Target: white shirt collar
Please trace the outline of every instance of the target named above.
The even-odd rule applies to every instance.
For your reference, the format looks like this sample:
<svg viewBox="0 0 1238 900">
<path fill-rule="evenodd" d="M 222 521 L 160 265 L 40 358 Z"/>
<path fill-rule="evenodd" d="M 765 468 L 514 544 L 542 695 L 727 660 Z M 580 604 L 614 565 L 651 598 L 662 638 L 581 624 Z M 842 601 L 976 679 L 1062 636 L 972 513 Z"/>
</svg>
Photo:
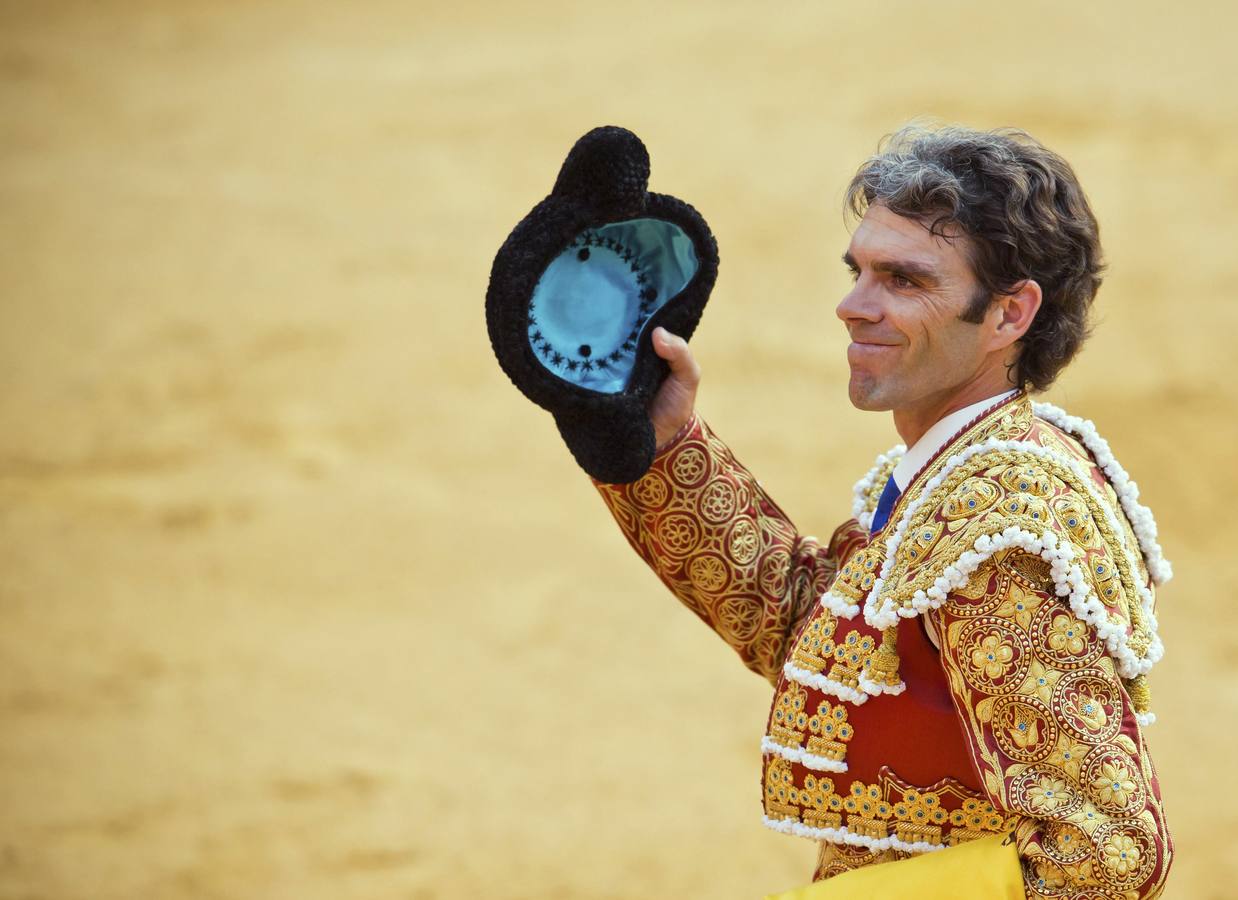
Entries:
<svg viewBox="0 0 1238 900">
<path fill-rule="evenodd" d="M 905 490 L 910 481 L 944 444 L 969 422 L 1015 394 L 1018 390 L 1012 389 L 1002 394 L 982 400 L 949 414 L 930 427 L 914 445 L 907 450 L 893 471 L 892 476 L 900 492 Z"/>
</svg>

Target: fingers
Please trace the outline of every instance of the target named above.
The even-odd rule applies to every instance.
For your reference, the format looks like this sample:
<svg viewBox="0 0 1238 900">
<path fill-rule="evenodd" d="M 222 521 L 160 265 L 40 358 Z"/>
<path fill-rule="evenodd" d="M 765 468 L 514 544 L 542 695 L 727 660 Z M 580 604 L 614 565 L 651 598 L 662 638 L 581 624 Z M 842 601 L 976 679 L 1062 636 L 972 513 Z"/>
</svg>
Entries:
<svg viewBox="0 0 1238 900">
<path fill-rule="evenodd" d="M 686 340 L 659 326 L 652 332 L 652 342 L 656 353 L 668 362 L 672 377 L 689 385 L 694 385 L 700 381 L 700 370 Z"/>
</svg>

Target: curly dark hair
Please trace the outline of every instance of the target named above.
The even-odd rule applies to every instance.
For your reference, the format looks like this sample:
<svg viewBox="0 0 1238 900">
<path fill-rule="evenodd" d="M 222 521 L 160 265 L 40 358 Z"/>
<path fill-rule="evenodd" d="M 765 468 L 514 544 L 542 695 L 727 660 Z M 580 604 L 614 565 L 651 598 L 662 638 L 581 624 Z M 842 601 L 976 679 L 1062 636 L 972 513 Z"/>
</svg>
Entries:
<svg viewBox="0 0 1238 900">
<path fill-rule="evenodd" d="M 1028 278 L 1036 281 L 1042 289 L 1042 305 L 1021 341 L 1014 381 L 1035 390 L 1045 390 L 1078 351 L 1090 332 L 1089 313 L 1104 271 L 1097 221 L 1070 165 L 1024 131 L 1006 128 L 982 132 L 958 126 L 934 127 L 913 123 L 884 138 L 876 154 L 862 164 L 846 190 L 846 207 L 858 217 L 872 204 L 881 204 L 896 214 L 922 222 L 933 234 L 949 241 L 965 235 L 966 253 L 981 288 L 960 318 L 979 323 L 996 295 L 1013 293 Z"/>
</svg>

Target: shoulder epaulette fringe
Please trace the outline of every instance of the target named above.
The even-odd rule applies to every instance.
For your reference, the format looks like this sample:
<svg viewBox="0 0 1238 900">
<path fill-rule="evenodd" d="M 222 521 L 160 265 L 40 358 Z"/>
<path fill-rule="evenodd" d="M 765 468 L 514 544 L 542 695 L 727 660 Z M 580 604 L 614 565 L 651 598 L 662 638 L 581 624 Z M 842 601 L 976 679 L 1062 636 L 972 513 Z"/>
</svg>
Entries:
<svg viewBox="0 0 1238 900">
<path fill-rule="evenodd" d="M 1034 415 L 1079 439 L 1105 474 L 1139 545 L 1131 548 L 1118 514 L 1079 460 L 1055 448 L 1025 440 L 990 438 L 953 453 L 919 488 L 886 535 L 879 567 L 872 555 L 857 562 L 867 570 L 840 580 L 821 596 L 821 604 L 841 619 L 851 619 L 862 610 L 865 623 L 883 634 L 856 688 L 831 683 L 812 685 L 854 703 L 880 693 L 898 693 L 904 688 L 898 674 L 897 625 L 900 618 L 911 618 L 939 607 L 992 555 L 1014 547 L 1048 561 L 1054 588 L 1077 617 L 1095 629 L 1124 679 L 1141 725 L 1153 722 L 1145 676 L 1164 654 L 1157 628 L 1152 587 L 1172 578 L 1172 568 L 1162 554 L 1153 513 L 1139 502 L 1139 491 L 1091 423 L 1045 403 L 1034 403 Z M 853 512 L 860 525 L 870 528 L 877 497 L 906 448 L 900 444 L 878 457 L 875 466 L 855 485 Z M 1093 547 L 1092 559 L 1078 538 L 1087 518 L 1097 523 L 1104 540 L 1101 552 Z M 1043 475 L 1063 482 L 1081 503 L 1049 496 L 1048 481 Z M 807 685 L 824 677 L 796 670 L 786 674 Z M 967 521 L 950 532 L 941 528 L 941 518 Z M 1017 472 L 1008 486 L 995 473 Z M 1124 593 L 1109 585 L 1115 574 L 1114 569 Z M 1142 574 L 1135 552 L 1141 556 L 1147 579 Z M 854 600 L 844 595 L 861 588 Z"/>
</svg>

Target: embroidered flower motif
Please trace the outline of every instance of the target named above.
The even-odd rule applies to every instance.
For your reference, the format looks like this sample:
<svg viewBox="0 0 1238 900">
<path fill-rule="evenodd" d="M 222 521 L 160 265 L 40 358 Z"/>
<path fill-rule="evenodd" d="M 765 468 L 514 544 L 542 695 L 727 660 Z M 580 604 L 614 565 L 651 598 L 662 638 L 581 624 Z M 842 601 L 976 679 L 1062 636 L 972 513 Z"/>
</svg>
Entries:
<svg viewBox="0 0 1238 900">
<path fill-rule="evenodd" d="M 1051 814 L 1057 810 L 1068 806 L 1075 797 L 1068 787 L 1065 780 L 1047 774 L 1040 776 L 1039 780 L 1028 788 L 1028 795 L 1031 806 L 1034 812 L 1042 814 Z"/>
<path fill-rule="evenodd" d="M 1056 672 L 1045 668 L 1040 662 L 1033 660 L 1029 668 L 1030 684 L 1030 690 L 1038 698 L 1047 705 L 1051 705 L 1053 690 L 1057 682 Z"/>
<path fill-rule="evenodd" d="M 1081 744 L 1074 743 L 1067 739 L 1058 744 L 1046 761 L 1048 765 L 1063 771 L 1072 779 L 1078 779 L 1082 763 L 1089 749 Z"/>
<path fill-rule="evenodd" d="M 1050 648 L 1059 653 L 1063 652 L 1073 655 L 1079 655 L 1084 651 L 1086 644 L 1086 633 L 1084 624 L 1077 619 L 1067 614 L 1063 614 L 1055 617 L 1051 624 L 1047 642 Z"/>
<path fill-rule="evenodd" d="M 1009 709 L 1007 727 L 1010 738 L 1014 745 L 1020 749 L 1025 749 L 1036 746 L 1040 741 L 1038 728 L 1040 720 L 1034 709 L 1024 704 L 1014 705 Z"/>
<path fill-rule="evenodd" d="M 989 679 L 994 679 L 1001 676 L 1014 654 L 1013 648 L 1008 644 L 1003 642 L 998 634 L 988 634 L 971 654 L 971 665 Z"/>
<path fill-rule="evenodd" d="M 1141 853 L 1140 849 L 1135 840 L 1126 834 L 1116 832 L 1106 843 L 1103 849 L 1103 861 L 1105 866 L 1113 871 L 1120 877 L 1126 877 L 1138 869 Z"/>
<path fill-rule="evenodd" d="M 1064 875 L 1056 865 L 1046 860 L 1037 860 L 1032 867 L 1036 878 L 1036 886 L 1043 891 L 1054 891 L 1065 886 L 1066 882 Z"/>
<path fill-rule="evenodd" d="M 1136 790 L 1136 783 L 1128 768 L 1116 762 L 1106 761 L 1100 767 L 1092 784 L 1093 791 L 1103 804 L 1125 807 Z"/>
<path fill-rule="evenodd" d="M 1039 604 L 1039 600 L 1033 595 L 1029 595 L 1016 585 L 1012 585 L 1010 594 L 996 610 L 995 615 L 1004 618 L 1014 620 L 1022 629 L 1027 630 L 1030 625 L 1033 613 Z"/>
<path fill-rule="evenodd" d="M 1104 728 L 1108 720 L 1108 716 L 1101 698 L 1092 690 L 1085 686 L 1069 694 L 1066 701 L 1066 711 L 1080 720 L 1089 728 L 1094 731 L 1099 731 Z"/>
</svg>

